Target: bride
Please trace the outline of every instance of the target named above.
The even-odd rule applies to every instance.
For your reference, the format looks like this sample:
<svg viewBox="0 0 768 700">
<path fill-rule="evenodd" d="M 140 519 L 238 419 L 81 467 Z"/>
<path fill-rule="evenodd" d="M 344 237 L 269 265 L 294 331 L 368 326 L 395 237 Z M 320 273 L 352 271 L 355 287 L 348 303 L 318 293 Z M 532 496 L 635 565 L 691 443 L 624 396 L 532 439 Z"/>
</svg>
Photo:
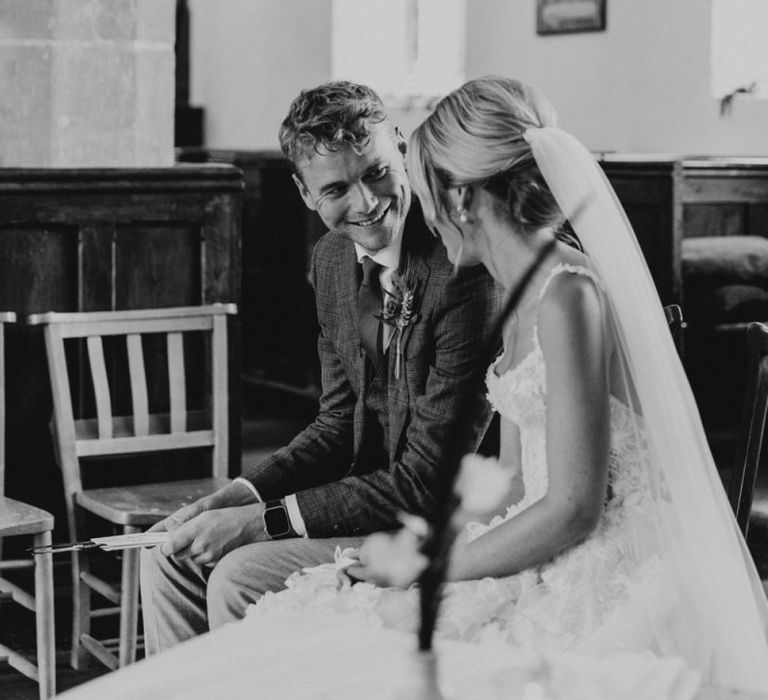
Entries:
<svg viewBox="0 0 768 700">
<path fill-rule="evenodd" d="M 556 128 L 553 110 L 541 96 L 515 80 L 489 77 L 471 81 L 444 98 L 411 138 L 408 172 L 429 224 L 442 240 L 455 266 L 483 264 L 508 291 L 568 219 L 585 252 L 561 242 L 532 279 L 504 334 L 504 351 L 487 372 L 488 398 L 503 420 L 499 462 L 515 475 L 503 509 L 480 522 L 469 522 L 454 544 L 437 634 L 471 640 L 497 639 L 541 649 L 604 654 L 629 651 L 681 657 L 711 684 L 768 692 L 765 598 L 752 562 L 726 500 L 654 286 L 626 217 L 595 161 L 577 140 Z M 414 629 L 418 615 L 417 591 L 406 585 L 419 576 L 419 560 L 396 589 L 375 559 L 382 539 L 375 536 L 358 552 L 346 552 L 346 569 L 355 583 L 337 592 L 337 578 L 323 567 L 290 577 L 287 591 L 267 595 L 250 610 L 249 619 L 266 623 L 270 614 L 294 610 L 356 614 L 394 628 Z"/>
</svg>

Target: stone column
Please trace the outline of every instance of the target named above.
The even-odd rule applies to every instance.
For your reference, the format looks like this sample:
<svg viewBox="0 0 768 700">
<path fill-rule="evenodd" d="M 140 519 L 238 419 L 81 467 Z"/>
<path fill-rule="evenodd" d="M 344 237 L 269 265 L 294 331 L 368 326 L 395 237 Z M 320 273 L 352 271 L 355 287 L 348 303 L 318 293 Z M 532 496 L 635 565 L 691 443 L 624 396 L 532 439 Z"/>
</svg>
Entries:
<svg viewBox="0 0 768 700">
<path fill-rule="evenodd" d="M 175 0 L 0 0 L 0 167 L 142 167 L 173 165 L 174 121 L 174 60 Z"/>
</svg>

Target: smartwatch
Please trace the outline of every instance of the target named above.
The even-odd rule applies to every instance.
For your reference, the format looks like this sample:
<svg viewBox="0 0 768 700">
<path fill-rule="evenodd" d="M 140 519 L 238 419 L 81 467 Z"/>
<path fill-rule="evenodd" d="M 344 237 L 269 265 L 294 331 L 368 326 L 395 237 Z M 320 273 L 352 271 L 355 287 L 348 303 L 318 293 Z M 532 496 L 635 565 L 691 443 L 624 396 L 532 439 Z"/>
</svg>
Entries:
<svg viewBox="0 0 768 700">
<path fill-rule="evenodd" d="M 292 535 L 293 531 L 287 509 L 282 500 L 270 500 L 265 503 L 265 508 L 263 512 L 263 521 L 265 531 L 269 536 L 273 540 L 286 538 Z"/>
</svg>

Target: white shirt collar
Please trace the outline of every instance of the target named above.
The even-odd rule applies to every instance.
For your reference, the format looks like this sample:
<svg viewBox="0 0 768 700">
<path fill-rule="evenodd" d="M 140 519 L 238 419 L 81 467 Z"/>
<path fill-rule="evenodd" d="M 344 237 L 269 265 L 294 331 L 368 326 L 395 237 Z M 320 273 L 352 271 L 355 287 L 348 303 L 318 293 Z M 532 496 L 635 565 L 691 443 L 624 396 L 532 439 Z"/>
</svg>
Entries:
<svg viewBox="0 0 768 700">
<path fill-rule="evenodd" d="M 371 254 L 356 242 L 354 245 L 358 262 L 362 262 L 363 257 L 367 256 L 372 258 L 377 263 L 391 270 L 395 270 L 399 266 L 402 241 L 402 236 L 397 236 L 393 242 L 388 246 L 381 249 L 375 253 Z"/>
</svg>

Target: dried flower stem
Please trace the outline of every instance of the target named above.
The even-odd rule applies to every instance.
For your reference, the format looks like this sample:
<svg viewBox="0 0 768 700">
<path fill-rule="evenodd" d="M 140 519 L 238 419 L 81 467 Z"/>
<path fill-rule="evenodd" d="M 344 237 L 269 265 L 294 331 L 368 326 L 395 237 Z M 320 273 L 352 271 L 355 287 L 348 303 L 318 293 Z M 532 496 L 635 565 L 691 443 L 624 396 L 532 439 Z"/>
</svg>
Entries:
<svg viewBox="0 0 768 700">
<path fill-rule="evenodd" d="M 420 578 L 420 593 L 421 619 L 418 633 L 419 649 L 423 651 L 430 650 L 439 611 L 442 588 L 446 574 L 450 550 L 458 530 L 453 516 L 461 502 L 454 492 L 454 485 L 459 469 L 463 448 L 467 441 L 472 413 L 475 407 L 472 398 L 473 388 L 483 377 L 487 367 L 494 359 L 504 324 L 516 307 L 535 273 L 557 244 L 554 239 L 541 248 L 537 256 L 513 289 L 495 322 L 489 337 L 489 342 L 480 354 L 478 362 L 459 399 L 456 420 L 457 429 L 451 432 L 443 453 L 444 473 L 438 482 L 434 515 L 432 519 L 431 536 L 426 539 L 423 551 L 430 561 Z"/>
</svg>

